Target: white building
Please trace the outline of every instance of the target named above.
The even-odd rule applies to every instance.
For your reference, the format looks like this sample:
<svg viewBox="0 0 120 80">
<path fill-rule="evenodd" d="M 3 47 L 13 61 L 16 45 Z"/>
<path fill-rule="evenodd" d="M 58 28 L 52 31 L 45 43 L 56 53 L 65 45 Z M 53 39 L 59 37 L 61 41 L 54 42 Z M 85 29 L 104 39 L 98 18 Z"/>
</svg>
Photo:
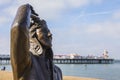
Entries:
<svg viewBox="0 0 120 80">
<path fill-rule="evenodd" d="M 73 53 L 75 54 L 70 54 L 68 55 L 70 59 L 80 59 L 82 57 L 78 54 L 77 54 Z"/>
<path fill-rule="evenodd" d="M 109 58 L 108 53 L 107 49 L 106 51 L 105 49 L 103 53 L 103 58 L 106 59 L 108 59 Z"/>
</svg>

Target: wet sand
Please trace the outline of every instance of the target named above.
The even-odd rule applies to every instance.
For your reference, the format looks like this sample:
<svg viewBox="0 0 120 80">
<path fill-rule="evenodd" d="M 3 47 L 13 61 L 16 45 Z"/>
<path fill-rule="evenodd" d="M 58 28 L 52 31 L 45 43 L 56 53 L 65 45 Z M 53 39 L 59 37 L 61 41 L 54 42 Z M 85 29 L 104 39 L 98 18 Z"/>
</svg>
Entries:
<svg viewBox="0 0 120 80">
<path fill-rule="evenodd" d="M 12 73 L 13 72 L 5 71 L 0 71 L 0 80 L 13 80 Z M 99 80 L 101 79 L 88 78 L 75 77 L 71 76 L 65 76 L 64 75 L 63 80 Z"/>
</svg>

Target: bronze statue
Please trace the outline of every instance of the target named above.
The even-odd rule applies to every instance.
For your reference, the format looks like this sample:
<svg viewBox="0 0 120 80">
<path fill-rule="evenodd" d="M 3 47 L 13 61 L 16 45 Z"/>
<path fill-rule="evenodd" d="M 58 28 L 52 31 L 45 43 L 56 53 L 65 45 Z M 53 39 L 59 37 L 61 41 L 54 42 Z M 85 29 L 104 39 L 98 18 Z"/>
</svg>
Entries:
<svg viewBox="0 0 120 80">
<path fill-rule="evenodd" d="M 13 76 L 14 80 L 62 80 L 62 74 L 61 70 L 57 66 L 53 64 L 53 52 L 51 46 L 52 48 L 52 35 L 49 29 L 48 28 L 45 20 L 41 20 L 36 12 L 34 11 L 32 6 L 28 4 L 26 4 L 21 6 L 20 6 L 17 12 L 17 14 L 12 25 L 11 32 L 11 61 L 13 73 Z"/>
</svg>

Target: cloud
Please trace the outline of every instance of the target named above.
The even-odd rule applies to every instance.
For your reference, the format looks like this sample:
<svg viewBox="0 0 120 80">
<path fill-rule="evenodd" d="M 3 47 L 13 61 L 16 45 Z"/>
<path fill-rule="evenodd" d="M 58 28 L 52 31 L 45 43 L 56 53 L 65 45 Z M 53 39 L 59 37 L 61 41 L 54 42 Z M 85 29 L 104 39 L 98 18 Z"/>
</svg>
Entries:
<svg viewBox="0 0 120 80">
<path fill-rule="evenodd" d="M 12 5 L 10 6 L 5 8 L 3 11 L 7 16 L 14 17 L 16 14 L 18 7 L 17 5 Z"/>
<path fill-rule="evenodd" d="M 103 29 L 103 27 L 99 24 L 92 24 L 90 25 L 89 26 L 87 30 L 86 28 L 86 32 L 90 33 L 94 33 L 92 34 L 97 33 L 101 33 Z"/>
<path fill-rule="evenodd" d="M 28 3 L 32 5 L 37 13 L 41 16 L 40 17 L 44 18 L 48 20 L 57 20 L 55 19 L 59 20 L 59 18 L 63 17 L 63 14 L 61 13 L 65 13 L 64 12 L 69 10 L 70 8 L 72 9 L 77 8 L 81 8 L 82 6 L 86 6 L 91 4 L 95 4 L 102 3 L 102 0 L 51 0 L 53 1 L 45 0 L 19 0 L 12 2 L 12 4 L 7 7 L 7 3 L 9 3 L 12 1 L 10 0 L 4 0 L 0 2 L 0 4 L 6 4 L 6 6 L 4 10 L 2 11 L 6 12 L 7 15 L 9 13 L 10 16 L 14 16 L 15 15 L 17 10 L 20 5 Z"/>
<path fill-rule="evenodd" d="M 0 34 L 1 40 L 0 38 L 0 43 L 2 43 L 2 45 L 0 45 L 0 54 L 9 54 L 10 50 L 9 48 L 10 44 L 9 42 L 10 42 L 9 38 L 2 35 L 2 37 Z"/>
<path fill-rule="evenodd" d="M 3 16 L 0 16 L 0 25 L 3 24 L 5 24 L 7 21 L 8 23 L 8 21 L 7 17 Z"/>
<path fill-rule="evenodd" d="M 119 33 L 120 35 L 120 23 L 119 22 L 115 22 L 107 21 L 109 22 L 104 22 L 92 24 L 89 24 L 87 29 L 86 30 L 87 33 L 90 34 L 95 34 L 98 35 L 96 34 L 101 35 L 108 36 L 112 38 L 120 38 Z"/>
<path fill-rule="evenodd" d="M 53 33 L 54 37 L 52 38 L 55 38 L 55 43 L 60 43 L 64 42 L 63 45 L 74 43 L 79 42 L 79 40 L 84 42 L 91 38 L 91 40 L 100 40 L 106 38 L 108 38 L 112 40 L 116 39 L 120 39 L 120 35 L 119 37 L 120 31 L 120 23 L 116 21 L 116 22 L 111 20 L 107 20 L 109 19 L 105 20 L 101 22 L 92 22 L 94 23 L 85 22 L 81 23 L 80 21 L 72 23 L 73 24 L 69 23 L 71 24 L 67 27 L 67 26 L 63 28 L 60 28 L 60 29 L 56 27 L 54 27 L 54 35 Z M 62 33 L 64 33 L 64 36 L 63 35 Z M 67 38 L 64 38 L 66 37 L 67 35 Z M 90 42 L 93 43 L 95 42 Z M 61 39 L 63 40 L 60 40 Z"/>
<path fill-rule="evenodd" d="M 51 0 L 53 1 L 49 0 L 19 0 L 17 1 L 18 5 L 21 5 L 27 3 L 31 4 L 34 8 L 37 13 L 38 11 L 38 13 L 41 17 L 49 20 L 53 20 L 61 18 L 61 16 L 64 14 L 60 14 L 71 9 L 78 8 L 82 8 L 80 7 L 86 6 L 92 4 L 97 4 L 102 3 L 102 0 Z"/>
<path fill-rule="evenodd" d="M 12 0 L 4 0 L 0 1 L 0 6 L 3 5 L 10 3 Z"/>
<path fill-rule="evenodd" d="M 67 2 L 68 6 L 72 8 L 76 8 L 84 6 L 89 4 L 89 0 L 67 0 Z"/>
<path fill-rule="evenodd" d="M 19 0 L 18 3 L 19 4 L 29 3 L 30 4 L 34 7 L 35 11 L 39 14 L 39 16 L 43 18 L 51 20 L 49 19 L 55 19 L 59 18 L 60 14 L 60 13 L 65 7 L 63 6 L 65 6 L 63 2 L 63 0 L 51 0 L 53 1 L 45 0 Z"/>
<path fill-rule="evenodd" d="M 117 51 L 119 51 L 118 47 L 120 47 L 120 43 L 119 42 L 120 38 L 119 33 L 120 35 L 120 24 L 119 22 L 107 21 L 103 21 L 105 22 L 89 23 L 89 24 L 87 23 L 83 25 L 77 23 L 73 26 L 72 24 L 69 28 L 64 28 L 64 30 L 56 30 L 55 34 L 53 34 L 55 39 L 53 43 L 53 50 L 55 53 L 56 54 L 62 54 L 73 53 L 77 53 L 81 55 L 86 55 L 90 54 L 94 55 L 98 55 L 98 56 L 102 55 L 102 51 L 105 49 L 107 49 L 110 53 L 109 52 L 110 57 L 115 58 L 119 58 L 120 56 Z"/>
<path fill-rule="evenodd" d="M 12 3 L 11 5 L 7 5 L 10 1 L 10 0 L 7 2 L 3 2 L 7 0 L 3 0 L 0 4 L 5 4 L 8 6 L 4 7 L 4 11 L 2 8 L 1 12 L 3 10 L 5 14 L 4 16 L 0 16 L 0 24 L 4 24 L 4 23 L 8 22 L 8 20 L 9 16 L 12 21 L 14 19 L 11 19 L 15 16 L 17 9 L 20 5 L 27 3 L 29 3 L 34 7 L 35 11 L 39 14 L 41 18 L 48 20 L 50 20 L 47 22 L 53 21 L 53 26 L 56 26 L 56 27 L 52 27 L 53 29 L 53 37 L 54 39 L 53 44 L 55 53 L 75 53 L 73 52 L 79 53 L 83 55 L 91 53 L 94 54 L 94 53 L 98 53 L 105 48 L 109 49 L 115 53 L 116 55 L 115 51 L 119 49 L 115 49 L 117 44 L 118 45 L 119 45 L 118 43 L 114 44 L 115 42 L 113 39 L 113 38 L 117 38 L 115 40 L 119 40 L 120 40 L 119 33 L 120 35 L 120 24 L 119 22 L 115 22 L 108 20 L 107 20 L 103 22 L 88 23 L 85 21 L 83 21 L 84 23 L 81 22 L 84 18 L 85 17 L 93 16 L 91 17 L 105 15 L 110 14 L 113 12 L 111 11 L 103 11 L 90 13 L 86 13 L 84 12 L 77 16 L 70 13 L 72 10 L 79 10 L 83 8 L 84 6 L 86 9 L 90 6 L 91 8 L 91 5 L 98 5 L 102 3 L 104 1 L 102 0 L 20 0 L 12 1 Z M 9 52 L 9 43 L 8 38 L 5 38 L 1 36 L 0 43 L 4 43 L 1 45 L 0 46 L 0 52 L 3 53 Z M 120 18 L 119 13 L 118 12 L 113 14 L 114 18 Z M 105 38 L 106 37 L 110 39 L 109 41 L 110 43 L 108 44 L 107 40 L 100 41 L 100 40 Z M 61 23 L 60 22 L 56 23 L 54 22 L 59 20 L 60 17 Z M 66 12 L 69 14 L 62 14 Z M 98 39 L 95 37 L 101 35 L 100 37 L 97 37 Z M 67 17 L 67 19 L 65 15 L 69 15 Z M 76 20 L 74 21 L 71 23 L 72 20 Z M 103 8 L 105 8 L 104 5 Z M 75 18 L 75 19 L 73 18 L 74 16 Z M 93 19 L 91 18 L 90 18 L 91 20 Z M 4 28 L 0 29 L 3 30 L 3 29 Z M 55 25 L 56 24 L 57 24 L 57 26 Z M 9 25 L 8 23 L 7 25 Z M 62 27 L 61 25 L 62 23 Z M 8 16 L 5 16 L 6 15 Z"/>
<path fill-rule="evenodd" d="M 112 11 L 112 10 L 110 11 L 104 11 L 100 12 L 86 13 L 84 12 L 72 19 L 72 23 L 70 23 L 71 27 L 70 25 L 70 30 L 68 31 L 72 34 L 73 33 L 75 34 L 72 36 L 79 35 L 87 34 L 96 35 L 101 35 L 113 38 L 120 38 L 119 33 L 120 35 L 120 25 L 119 20 L 116 21 L 115 19 L 114 21 L 115 17 L 120 19 L 120 15 L 119 14 L 120 14 L 118 10 L 116 11 Z M 84 21 L 82 23 L 81 18 L 83 18 L 82 20 L 86 17 L 90 17 L 91 19 L 91 16 L 100 16 L 103 15 L 109 15 L 109 21 L 107 16 L 107 19 L 103 19 L 103 21 L 97 22 L 93 22 L 91 23 Z M 117 14 L 115 14 L 116 12 Z M 113 18 L 114 15 L 114 19 Z"/>
<path fill-rule="evenodd" d="M 113 18 L 116 19 L 120 19 L 120 10 L 117 10 L 113 12 Z"/>
<path fill-rule="evenodd" d="M 92 16 L 103 15 L 110 14 L 112 12 L 110 11 L 103 11 L 105 12 L 100 12 L 88 13 L 89 14 L 83 13 L 80 15 L 78 16 L 81 17 Z"/>
<path fill-rule="evenodd" d="M 82 7 L 85 6 L 92 4 L 98 4 L 102 3 L 102 0 L 67 0 L 67 2 L 69 6 L 69 7 L 76 8 Z"/>
</svg>

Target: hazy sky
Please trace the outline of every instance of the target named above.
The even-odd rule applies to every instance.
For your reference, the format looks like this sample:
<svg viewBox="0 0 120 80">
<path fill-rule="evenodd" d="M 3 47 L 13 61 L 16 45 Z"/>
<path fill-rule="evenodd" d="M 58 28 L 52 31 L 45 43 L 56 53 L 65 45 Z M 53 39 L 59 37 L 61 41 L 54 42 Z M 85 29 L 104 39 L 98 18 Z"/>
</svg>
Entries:
<svg viewBox="0 0 120 80">
<path fill-rule="evenodd" d="M 101 56 L 103 52 L 104 49 L 108 50 L 109 54 L 110 57 L 120 59 L 120 0 L 4 0 L 0 1 L 0 54 L 9 54 L 10 52 L 10 29 L 17 10 L 20 5 L 23 4 L 29 3 L 33 6 L 35 10 L 39 15 L 41 19 L 45 19 L 49 28 L 53 34 L 53 48 L 54 54 L 63 54 L 76 53 L 84 56 L 89 55 L 96 55 Z"/>
</svg>

